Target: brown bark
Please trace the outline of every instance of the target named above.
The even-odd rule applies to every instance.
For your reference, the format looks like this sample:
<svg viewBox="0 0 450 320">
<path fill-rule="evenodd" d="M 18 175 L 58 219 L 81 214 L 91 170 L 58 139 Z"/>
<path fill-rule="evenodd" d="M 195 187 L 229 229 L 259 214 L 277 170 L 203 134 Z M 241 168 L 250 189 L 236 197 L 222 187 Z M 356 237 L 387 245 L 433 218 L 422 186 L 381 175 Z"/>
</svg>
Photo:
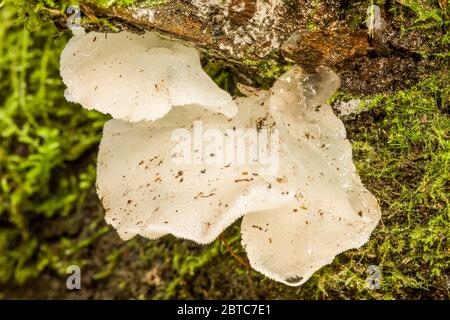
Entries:
<svg viewBox="0 0 450 320">
<path fill-rule="evenodd" d="M 365 55 L 372 50 L 367 31 L 347 28 L 339 19 L 338 12 L 340 1 L 270 0 L 169 0 L 165 3 L 147 8 L 139 6 L 102 8 L 97 7 L 89 1 L 81 1 L 81 8 L 85 15 L 91 16 L 108 17 L 125 22 L 126 24 L 146 30 L 155 30 L 161 33 L 190 43 L 197 47 L 228 61 L 240 64 L 261 62 L 274 52 L 280 53 L 289 60 L 311 71 L 321 64 L 337 68 L 356 57 Z"/>
</svg>

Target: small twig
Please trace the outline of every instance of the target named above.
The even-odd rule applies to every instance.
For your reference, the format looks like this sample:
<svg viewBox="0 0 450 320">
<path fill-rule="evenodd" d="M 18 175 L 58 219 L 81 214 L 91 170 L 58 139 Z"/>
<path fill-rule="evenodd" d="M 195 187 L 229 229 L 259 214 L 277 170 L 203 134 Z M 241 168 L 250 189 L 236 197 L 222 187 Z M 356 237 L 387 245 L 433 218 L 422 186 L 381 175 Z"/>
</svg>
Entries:
<svg viewBox="0 0 450 320">
<path fill-rule="evenodd" d="M 227 250 L 232 256 L 235 259 L 242 265 L 246 268 L 246 275 L 248 280 L 250 284 L 250 290 L 252 294 L 254 299 L 258 299 L 255 288 L 253 280 L 250 273 L 251 272 L 250 267 L 250 265 L 234 252 L 231 247 L 222 235 L 220 235 L 220 239 L 225 246 Z"/>
<path fill-rule="evenodd" d="M 51 16 L 56 17 L 67 17 L 66 15 L 59 10 L 50 8 L 43 6 L 45 7 L 43 7 L 39 9 L 48 12 Z"/>
<path fill-rule="evenodd" d="M 87 6 L 83 3 L 80 3 L 80 7 L 82 12 L 87 16 L 89 20 L 98 25 L 98 20 L 95 14 L 91 8 Z"/>
<path fill-rule="evenodd" d="M 239 256 L 233 251 L 231 247 L 228 243 L 223 236 L 224 235 L 220 235 L 220 239 L 225 246 L 225 247 L 227 250 L 232 256 L 234 258 L 241 264 L 247 268 L 249 268 L 248 262 L 247 264 L 240 256 Z"/>
</svg>

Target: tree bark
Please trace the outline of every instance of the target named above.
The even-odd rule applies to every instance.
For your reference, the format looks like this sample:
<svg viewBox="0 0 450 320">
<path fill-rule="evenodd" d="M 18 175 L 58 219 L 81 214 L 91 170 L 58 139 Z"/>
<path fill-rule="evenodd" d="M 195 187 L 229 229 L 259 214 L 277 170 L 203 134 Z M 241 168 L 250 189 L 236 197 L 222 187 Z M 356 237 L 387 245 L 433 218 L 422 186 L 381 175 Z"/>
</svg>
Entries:
<svg viewBox="0 0 450 320">
<path fill-rule="evenodd" d="M 169 0 L 164 3 L 156 5 L 101 8 L 88 1 L 81 1 L 81 9 L 85 15 L 93 17 L 107 17 L 120 20 L 130 26 L 145 30 L 152 30 L 189 43 L 200 49 L 206 50 L 211 54 L 237 64 L 257 64 L 270 56 L 275 52 L 289 61 L 300 65 L 309 71 L 313 71 L 317 66 L 322 65 L 338 68 L 356 57 L 367 55 L 373 49 L 367 31 L 363 29 L 350 29 L 338 18 L 341 1 L 269 0 Z"/>
</svg>

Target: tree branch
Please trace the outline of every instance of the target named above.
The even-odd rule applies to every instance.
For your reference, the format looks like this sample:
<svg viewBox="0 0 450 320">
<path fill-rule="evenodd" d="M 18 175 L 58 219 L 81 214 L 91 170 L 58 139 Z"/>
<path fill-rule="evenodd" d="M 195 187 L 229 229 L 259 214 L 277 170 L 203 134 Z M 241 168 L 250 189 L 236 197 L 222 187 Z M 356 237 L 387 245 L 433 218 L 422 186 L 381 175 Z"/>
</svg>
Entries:
<svg viewBox="0 0 450 320">
<path fill-rule="evenodd" d="M 88 1 L 81 1 L 82 11 L 86 14 L 114 18 L 144 30 L 154 30 L 171 37 L 185 41 L 216 56 L 237 64 L 246 64 L 250 61 L 254 64 L 262 61 L 275 52 L 281 53 L 283 57 L 311 71 L 321 64 L 337 68 L 356 57 L 366 55 L 372 50 L 367 32 L 363 30 L 350 29 L 340 22 L 338 14 L 339 1 L 316 1 L 312 4 L 303 0 L 183 0 L 170 0 L 165 3 L 148 7 L 138 6 L 101 8 Z M 307 29 L 313 26 L 314 30 Z"/>
</svg>

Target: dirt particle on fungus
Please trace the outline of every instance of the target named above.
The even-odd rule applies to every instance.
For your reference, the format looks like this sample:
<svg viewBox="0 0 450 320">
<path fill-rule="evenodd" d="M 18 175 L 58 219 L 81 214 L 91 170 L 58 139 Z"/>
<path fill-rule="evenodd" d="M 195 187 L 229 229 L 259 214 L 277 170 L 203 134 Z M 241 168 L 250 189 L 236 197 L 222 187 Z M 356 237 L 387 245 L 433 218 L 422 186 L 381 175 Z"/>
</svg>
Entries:
<svg viewBox="0 0 450 320">
<path fill-rule="evenodd" d="M 363 214 L 362 215 L 362 211 L 359 211 L 358 214 L 361 218 Z"/>
<path fill-rule="evenodd" d="M 216 194 L 214 192 L 210 192 L 212 193 L 206 195 L 204 194 L 202 193 L 204 192 L 202 192 L 198 193 L 195 197 L 194 195 L 194 199 L 203 198 L 207 198 L 212 196 Z"/>
<path fill-rule="evenodd" d="M 286 181 L 281 177 L 279 177 L 275 180 L 279 183 L 282 183 Z"/>
<path fill-rule="evenodd" d="M 235 179 L 234 181 L 235 183 L 244 182 L 250 182 L 254 180 L 254 178 L 247 178 L 243 179 Z"/>
<path fill-rule="evenodd" d="M 263 230 L 263 228 L 259 226 L 255 225 L 252 225 L 252 227 L 261 231 Z"/>
<path fill-rule="evenodd" d="M 176 174 L 175 178 L 179 178 L 179 177 L 183 176 L 184 172 L 183 174 L 183 171 L 178 171 L 177 176 Z"/>
</svg>

